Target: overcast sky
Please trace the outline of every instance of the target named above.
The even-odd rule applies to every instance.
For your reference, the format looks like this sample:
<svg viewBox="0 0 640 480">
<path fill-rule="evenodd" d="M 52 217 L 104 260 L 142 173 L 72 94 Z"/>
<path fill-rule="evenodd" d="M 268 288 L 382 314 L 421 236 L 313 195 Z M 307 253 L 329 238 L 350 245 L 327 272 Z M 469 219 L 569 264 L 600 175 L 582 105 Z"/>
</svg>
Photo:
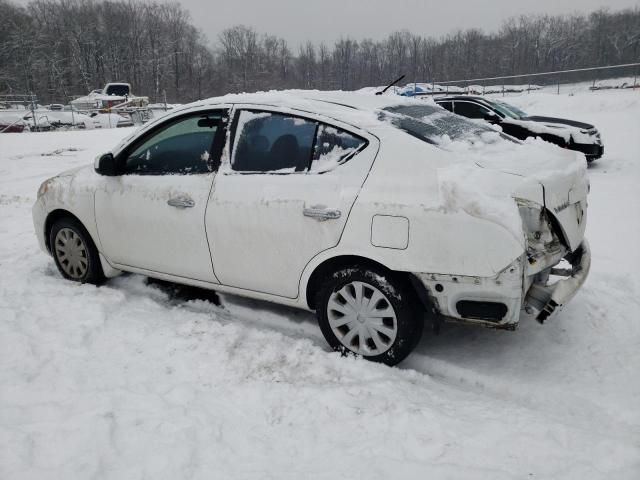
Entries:
<svg viewBox="0 0 640 480">
<path fill-rule="evenodd" d="M 307 40 L 332 42 L 340 37 L 349 35 L 357 39 L 368 38 L 379 39 L 394 31 L 404 29 L 427 36 L 439 36 L 460 29 L 478 27 L 488 31 L 496 30 L 506 18 L 525 13 L 538 13 L 561 14 L 577 12 L 589 12 L 604 6 L 612 10 L 640 6 L 640 0 L 407 0 L 226 0 L 181 0 L 182 5 L 189 9 L 195 24 L 207 33 L 208 37 L 214 40 L 222 29 L 235 24 L 244 24 L 255 28 L 262 33 L 277 34 L 296 46 Z"/>
</svg>

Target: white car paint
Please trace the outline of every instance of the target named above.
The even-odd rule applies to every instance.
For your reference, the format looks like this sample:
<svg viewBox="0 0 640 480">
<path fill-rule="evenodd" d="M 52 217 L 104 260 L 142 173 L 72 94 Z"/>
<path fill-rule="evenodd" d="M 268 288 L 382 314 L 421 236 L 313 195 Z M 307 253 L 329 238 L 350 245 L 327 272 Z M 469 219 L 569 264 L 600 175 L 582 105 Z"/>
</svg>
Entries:
<svg viewBox="0 0 640 480">
<path fill-rule="evenodd" d="M 324 173 L 245 174 L 232 171 L 229 132 L 218 172 L 196 175 L 147 176 L 143 175 L 102 176 L 87 168 L 54 177 L 43 184 L 33 211 L 35 228 L 42 248 L 47 252 L 46 221 L 56 211 L 70 212 L 85 225 L 100 253 L 106 275 L 114 275 L 123 270 L 308 309 L 307 288 L 314 271 L 326 261 L 345 255 L 367 258 L 391 270 L 413 274 L 443 317 L 512 329 L 517 324 L 522 307 L 542 311 L 552 299 L 560 306 L 580 287 L 588 271 L 588 248 L 583 240 L 588 183 L 583 162 L 573 154 L 533 142 L 523 145 L 504 141 L 486 146 L 456 142 L 433 145 L 411 136 L 378 117 L 380 109 L 394 105 L 425 105 L 424 101 L 350 93 L 290 92 L 230 95 L 180 107 L 137 130 L 111 152 L 116 156 L 156 126 L 187 113 L 230 107 L 232 116 L 244 107 L 295 115 L 332 125 L 365 138 L 369 145 L 352 159 Z M 533 240 L 534 231 L 523 224 L 515 199 L 537 209 L 548 208 L 557 222 L 548 251 Z M 509 311 L 499 322 L 461 316 L 456 307 L 459 300 L 479 300 L 503 303 Z M 547 273 L 566 253 L 580 249 L 583 255 L 562 288 L 545 286 Z M 303 215 L 306 208 L 324 208 L 340 211 L 339 217 L 322 221 Z M 166 204 L 174 197 L 188 197 L 196 203 L 193 209 L 175 209 Z M 526 300 L 531 284 L 540 286 L 537 299 Z M 560 243 L 558 236 L 565 236 L 568 249 Z"/>
<path fill-rule="evenodd" d="M 231 169 L 228 154 L 223 155 L 222 167 L 215 180 L 205 219 L 216 274 L 225 285 L 291 298 L 298 297 L 300 277 L 307 263 L 323 251 L 334 248 L 338 245 L 352 207 L 376 156 L 379 142 L 373 135 L 343 123 L 333 121 L 334 125 L 363 137 L 369 142 L 369 146 L 357 156 L 357 161 L 349 161 L 335 170 L 324 173 L 293 173 L 285 175 L 239 174 Z M 304 209 L 314 207 L 333 209 L 340 211 L 340 217 L 329 221 L 321 221 L 304 215 Z M 255 104 L 241 104 L 236 109 L 261 107 Z M 306 118 L 327 121 L 322 116 L 306 114 Z M 262 106 L 262 110 L 276 112 L 281 109 Z"/>
</svg>

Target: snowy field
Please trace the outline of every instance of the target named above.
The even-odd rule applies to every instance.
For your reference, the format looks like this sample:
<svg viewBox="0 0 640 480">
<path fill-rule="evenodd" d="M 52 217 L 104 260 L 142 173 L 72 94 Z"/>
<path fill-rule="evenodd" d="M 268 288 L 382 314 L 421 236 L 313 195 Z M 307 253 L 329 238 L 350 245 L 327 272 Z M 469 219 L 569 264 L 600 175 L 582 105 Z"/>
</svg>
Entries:
<svg viewBox="0 0 640 480">
<path fill-rule="evenodd" d="M 606 154 L 590 168 L 591 190 L 587 233 L 593 252 L 592 271 L 586 285 L 566 309 L 542 326 L 526 316 L 515 333 L 446 325 L 438 337 L 427 331 L 415 353 L 397 369 L 330 353 L 311 314 L 223 295 L 218 306 L 214 294 L 153 283 L 138 275 L 120 276 L 100 288 L 63 281 L 50 258 L 37 248 L 30 212 L 40 182 L 60 171 L 87 163 L 132 131 L 128 129 L 0 135 L 0 479 L 22 479 L 327 479 L 592 479 L 638 480 L 640 469 L 640 91 L 602 91 L 559 96 L 541 92 L 509 97 L 511 102 L 531 113 L 566 117 L 595 124 L 602 133 Z"/>
</svg>

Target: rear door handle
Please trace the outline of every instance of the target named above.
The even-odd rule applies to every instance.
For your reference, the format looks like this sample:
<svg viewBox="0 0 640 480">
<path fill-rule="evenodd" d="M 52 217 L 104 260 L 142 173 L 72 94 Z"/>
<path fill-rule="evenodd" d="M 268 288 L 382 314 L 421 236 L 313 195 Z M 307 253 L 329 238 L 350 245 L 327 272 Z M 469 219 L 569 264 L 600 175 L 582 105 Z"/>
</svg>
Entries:
<svg viewBox="0 0 640 480">
<path fill-rule="evenodd" d="M 341 217 L 341 213 L 339 209 L 334 209 L 321 206 L 314 206 L 303 209 L 303 215 L 309 217 L 321 220 L 337 219 Z"/>
<path fill-rule="evenodd" d="M 168 200 L 167 203 L 170 206 L 181 209 L 186 208 L 191 208 L 195 206 L 195 201 L 188 197 L 176 197 Z"/>
</svg>

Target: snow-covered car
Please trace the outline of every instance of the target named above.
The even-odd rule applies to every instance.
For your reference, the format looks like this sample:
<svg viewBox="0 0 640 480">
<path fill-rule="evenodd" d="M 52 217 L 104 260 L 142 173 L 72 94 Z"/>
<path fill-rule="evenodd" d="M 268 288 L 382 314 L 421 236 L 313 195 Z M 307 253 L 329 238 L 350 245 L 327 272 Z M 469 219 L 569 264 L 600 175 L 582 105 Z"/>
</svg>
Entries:
<svg viewBox="0 0 640 480">
<path fill-rule="evenodd" d="M 64 279 L 96 283 L 125 271 L 316 311 L 322 333 L 333 348 L 394 365 L 408 355 L 420 338 L 425 321 L 448 320 L 514 330 L 524 309 L 542 321 L 572 298 L 587 276 L 591 257 L 584 237 L 588 187 L 585 162 L 574 153 L 535 139 L 521 143 L 486 126 L 449 113 L 430 102 L 357 93 L 296 91 L 233 95 L 206 100 L 177 108 L 133 133 L 110 152 L 96 158 L 94 165 L 68 171 L 43 182 L 32 213 L 40 248 L 51 254 Z"/>
<path fill-rule="evenodd" d="M 76 112 L 60 110 L 36 110 L 37 128 L 41 129 L 46 126 L 50 129 L 65 129 L 69 128 L 90 129 L 94 128 L 92 120 L 86 115 Z M 36 125 L 31 114 L 27 117 L 32 125 L 32 129 L 36 129 Z"/>
<path fill-rule="evenodd" d="M 102 113 L 94 112 L 89 115 L 92 121 L 95 128 L 116 128 L 129 127 L 134 126 L 134 124 L 130 117 L 128 117 L 115 113 Z"/>
<path fill-rule="evenodd" d="M 537 137 L 562 147 L 583 153 L 589 163 L 603 156 L 604 148 L 600 133 L 593 125 L 572 120 L 542 116 L 531 116 L 516 107 L 505 102 L 478 96 L 461 95 L 436 98 L 435 102 L 449 111 L 468 118 L 483 120 L 500 126 L 503 132 L 514 137 L 522 140 L 533 137 Z"/>
<path fill-rule="evenodd" d="M 0 110 L 0 133 L 20 133 L 24 131 L 28 126 L 24 119 L 24 112 L 22 111 L 11 110 L 11 111 Z"/>
</svg>

